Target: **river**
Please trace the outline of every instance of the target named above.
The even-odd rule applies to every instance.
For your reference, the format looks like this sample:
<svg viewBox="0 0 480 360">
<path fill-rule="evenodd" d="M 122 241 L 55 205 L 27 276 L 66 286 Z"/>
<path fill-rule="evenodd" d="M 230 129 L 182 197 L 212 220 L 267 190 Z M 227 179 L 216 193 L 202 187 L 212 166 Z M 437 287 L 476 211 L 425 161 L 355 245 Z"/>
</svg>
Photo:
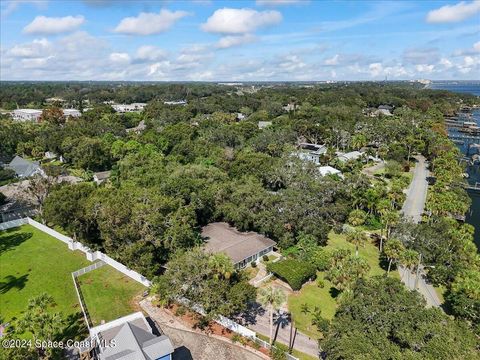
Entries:
<svg viewBox="0 0 480 360">
<path fill-rule="evenodd" d="M 428 88 L 433 89 L 439 89 L 462 93 L 469 93 L 480 96 L 480 81 L 474 81 L 470 82 L 434 82 L 429 85 Z M 475 243 L 480 251 L 480 192 L 471 190 L 467 192 L 472 200 L 471 207 L 466 217 L 466 222 L 474 226 L 475 228 Z M 468 166 L 466 171 L 469 175 L 469 183 L 474 184 L 480 181 L 480 168 L 479 164 L 474 166 Z M 477 109 L 472 112 L 472 118 L 468 121 L 476 121 L 480 127 L 480 109 Z M 463 145 L 458 145 L 461 151 L 465 154 L 467 153 L 467 146 Z"/>
</svg>

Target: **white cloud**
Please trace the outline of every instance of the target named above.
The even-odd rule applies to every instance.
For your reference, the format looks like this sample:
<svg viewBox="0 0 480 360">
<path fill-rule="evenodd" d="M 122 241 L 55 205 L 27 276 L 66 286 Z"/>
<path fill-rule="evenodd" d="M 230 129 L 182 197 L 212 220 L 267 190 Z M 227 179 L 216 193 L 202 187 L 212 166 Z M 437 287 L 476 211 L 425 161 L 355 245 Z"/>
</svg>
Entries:
<svg viewBox="0 0 480 360">
<path fill-rule="evenodd" d="M 54 17 L 37 16 L 31 23 L 24 27 L 23 32 L 27 34 L 56 34 L 68 32 L 72 31 L 76 29 L 85 22 L 85 18 L 80 15 L 76 16 Z"/>
<path fill-rule="evenodd" d="M 31 4 L 36 6 L 37 7 L 42 9 L 47 7 L 46 6 L 49 0 L 12 0 L 8 1 L 2 1 L 1 4 L 1 11 L 2 17 L 5 17 L 9 15 L 18 9 L 21 4 Z"/>
<path fill-rule="evenodd" d="M 415 66 L 416 71 L 420 73 L 423 73 L 428 74 L 432 73 L 435 67 L 434 65 L 430 64 L 419 64 Z"/>
<path fill-rule="evenodd" d="M 453 67 L 453 63 L 448 59 L 446 58 L 442 58 L 439 63 L 445 67 L 447 69 L 449 69 Z"/>
<path fill-rule="evenodd" d="M 369 65 L 369 71 L 371 76 L 374 77 L 378 77 L 378 76 L 383 74 L 383 67 L 382 63 L 373 63 Z"/>
<path fill-rule="evenodd" d="M 130 57 L 128 53 L 119 53 L 115 52 L 110 54 L 109 57 L 110 60 L 115 63 L 119 63 L 126 64 L 130 62 Z"/>
<path fill-rule="evenodd" d="M 324 63 L 326 65 L 330 66 L 337 65 L 339 63 L 339 59 L 340 57 L 338 53 L 331 58 L 325 60 Z"/>
<path fill-rule="evenodd" d="M 167 52 L 155 46 L 145 45 L 138 48 L 135 55 L 135 59 L 141 61 L 157 61 L 161 60 L 165 58 L 167 54 Z"/>
<path fill-rule="evenodd" d="M 238 46 L 244 44 L 251 43 L 255 41 L 256 41 L 256 37 L 250 34 L 245 34 L 241 35 L 233 35 L 225 36 L 219 39 L 215 46 L 218 48 L 222 49 L 229 48 L 234 46 Z"/>
<path fill-rule="evenodd" d="M 223 8 L 215 11 L 207 20 L 207 22 L 201 25 L 202 30 L 208 32 L 228 34 L 236 34 L 253 33 L 257 28 L 273 25 L 281 22 L 282 16 L 280 12 L 274 10 L 264 11 L 258 11 L 246 8 L 239 9 L 227 8 Z"/>
<path fill-rule="evenodd" d="M 466 19 L 474 15 L 480 11 L 480 0 L 476 0 L 471 2 L 462 1 L 454 5 L 446 5 L 434 10 L 430 11 L 427 15 L 426 20 L 430 23 L 445 23 L 458 22 Z"/>
<path fill-rule="evenodd" d="M 127 17 L 121 20 L 114 30 L 114 32 L 132 35 L 150 35 L 160 33 L 168 30 L 179 20 L 184 17 L 189 15 L 189 13 L 184 11 L 171 11 L 163 9 L 158 13 L 148 13 L 142 12 L 136 17 Z"/>
<path fill-rule="evenodd" d="M 275 6 L 288 5 L 301 3 L 305 4 L 309 2 L 308 0 L 256 0 L 256 5 L 261 6 Z"/>
<path fill-rule="evenodd" d="M 480 41 L 476 42 L 473 46 L 473 48 L 476 52 L 480 52 Z"/>
<path fill-rule="evenodd" d="M 405 49 L 403 53 L 403 58 L 406 63 L 413 64 L 423 64 L 432 62 L 436 62 L 439 58 L 439 52 L 437 48 L 412 48 L 408 49 Z"/>
<path fill-rule="evenodd" d="M 29 43 L 16 45 L 10 49 L 8 53 L 13 57 L 28 58 L 35 58 L 43 56 L 51 47 L 51 43 L 47 39 L 43 38 L 41 39 L 36 39 L 32 41 L 34 42 Z"/>
</svg>

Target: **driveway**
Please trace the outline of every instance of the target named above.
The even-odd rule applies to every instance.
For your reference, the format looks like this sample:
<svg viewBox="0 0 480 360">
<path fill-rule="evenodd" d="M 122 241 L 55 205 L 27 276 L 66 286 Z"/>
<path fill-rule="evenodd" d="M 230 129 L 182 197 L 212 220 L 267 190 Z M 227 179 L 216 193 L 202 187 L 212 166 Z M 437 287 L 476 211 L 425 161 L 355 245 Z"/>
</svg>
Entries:
<svg viewBox="0 0 480 360">
<path fill-rule="evenodd" d="M 175 351 L 173 355 L 173 360 L 210 360 L 214 359 L 251 360 L 263 360 L 268 359 L 268 356 L 262 354 L 252 349 L 248 349 L 241 346 L 232 344 L 230 340 L 217 339 L 214 335 L 206 335 L 192 330 L 187 327 L 178 320 L 161 309 L 154 306 L 147 300 L 143 300 L 139 303 L 142 308 L 158 325 L 163 333 L 169 337 L 175 347 Z"/>
<path fill-rule="evenodd" d="M 402 212 L 404 217 L 416 223 L 421 222 L 421 216 L 424 211 L 425 204 L 427 196 L 428 185 L 427 178 L 429 174 L 426 161 L 423 156 L 418 156 L 416 157 L 417 162 L 415 167 L 412 181 L 406 193 L 406 199 L 402 208 Z M 418 282 L 418 290 L 424 297 L 428 306 L 441 307 L 441 302 L 433 286 L 427 283 L 423 275 L 422 274 Z M 407 269 L 400 266 L 399 271 L 401 279 L 409 289 L 414 290 L 416 274 Z"/>
<path fill-rule="evenodd" d="M 406 192 L 406 199 L 402 208 L 402 212 L 405 217 L 416 223 L 421 222 L 421 216 L 424 210 L 427 194 L 428 185 L 427 178 L 429 174 L 426 161 L 423 156 L 418 156 L 416 158 L 417 162 L 414 169 L 412 181 Z"/>
</svg>

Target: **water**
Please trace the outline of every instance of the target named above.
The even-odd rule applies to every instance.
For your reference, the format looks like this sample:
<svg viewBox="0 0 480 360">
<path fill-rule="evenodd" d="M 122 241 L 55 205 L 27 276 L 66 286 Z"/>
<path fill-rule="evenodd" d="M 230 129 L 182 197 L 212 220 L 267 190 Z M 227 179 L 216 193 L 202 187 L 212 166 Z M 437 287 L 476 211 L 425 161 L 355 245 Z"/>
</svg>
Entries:
<svg viewBox="0 0 480 360">
<path fill-rule="evenodd" d="M 462 93 L 470 93 L 474 95 L 480 96 L 480 81 L 473 81 L 469 82 L 434 82 L 427 87 L 430 89 L 439 89 Z M 466 222 L 474 226 L 475 228 L 475 243 L 480 251 L 480 191 L 467 191 L 472 201 L 472 205 L 466 217 Z M 475 184 L 475 182 L 480 182 L 480 168 L 477 164 L 476 166 L 468 166 L 466 170 L 469 175 L 468 183 Z M 480 109 L 477 109 L 472 112 L 472 118 L 467 121 L 476 121 L 480 127 Z M 466 145 L 458 145 L 460 150 L 466 155 L 468 148 Z M 452 134 L 455 130 L 448 131 Z"/>
</svg>

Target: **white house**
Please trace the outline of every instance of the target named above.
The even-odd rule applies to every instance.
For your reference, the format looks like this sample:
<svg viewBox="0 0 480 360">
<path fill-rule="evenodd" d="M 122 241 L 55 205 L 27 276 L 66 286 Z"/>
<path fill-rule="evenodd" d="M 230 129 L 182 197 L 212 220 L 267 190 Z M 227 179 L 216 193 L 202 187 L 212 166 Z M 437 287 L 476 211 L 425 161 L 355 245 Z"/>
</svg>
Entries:
<svg viewBox="0 0 480 360">
<path fill-rule="evenodd" d="M 164 101 L 164 104 L 167 105 L 181 105 L 183 106 L 187 104 L 187 101 L 185 100 L 178 100 L 176 101 Z"/>
<path fill-rule="evenodd" d="M 341 176 L 341 171 L 330 166 L 322 166 L 318 167 L 318 169 L 319 172 L 322 177 L 328 175 L 337 175 Z"/>
<path fill-rule="evenodd" d="M 23 121 L 21 122 L 28 121 L 38 121 L 42 114 L 42 110 L 34 109 L 15 109 L 12 114 L 12 118 L 17 121 Z"/>
<path fill-rule="evenodd" d="M 81 116 L 81 112 L 79 110 L 75 109 L 63 109 L 63 113 L 65 117 L 70 117 L 68 116 L 75 117 L 79 117 Z"/>
<path fill-rule="evenodd" d="M 113 109 L 117 112 L 122 113 L 130 112 L 143 111 L 143 110 L 147 104 L 145 103 L 133 103 L 131 104 L 115 104 L 111 105 Z"/>
<path fill-rule="evenodd" d="M 319 166 L 320 162 L 320 157 L 327 152 L 327 148 L 325 145 L 306 143 L 300 143 L 299 146 L 301 150 L 292 154 L 304 161 L 309 161 L 314 163 Z"/>
<path fill-rule="evenodd" d="M 351 152 L 346 153 L 338 152 L 336 153 L 337 157 L 340 161 L 345 162 L 353 160 L 356 160 L 360 158 L 364 155 L 364 153 L 359 151 L 353 151 Z"/>
<path fill-rule="evenodd" d="M 158 336 L 154 334 L 152 328 L 145 318 L 142 312 L 137 312 L 90 329 L 90 338 L 96 344 L 95 348 L 99 360 L 171 360 L 174 349 L 173 345 L 169 338 L 165 335 Z M 94 350 L 90 347 L 84 350 Z"/>
</svg>

